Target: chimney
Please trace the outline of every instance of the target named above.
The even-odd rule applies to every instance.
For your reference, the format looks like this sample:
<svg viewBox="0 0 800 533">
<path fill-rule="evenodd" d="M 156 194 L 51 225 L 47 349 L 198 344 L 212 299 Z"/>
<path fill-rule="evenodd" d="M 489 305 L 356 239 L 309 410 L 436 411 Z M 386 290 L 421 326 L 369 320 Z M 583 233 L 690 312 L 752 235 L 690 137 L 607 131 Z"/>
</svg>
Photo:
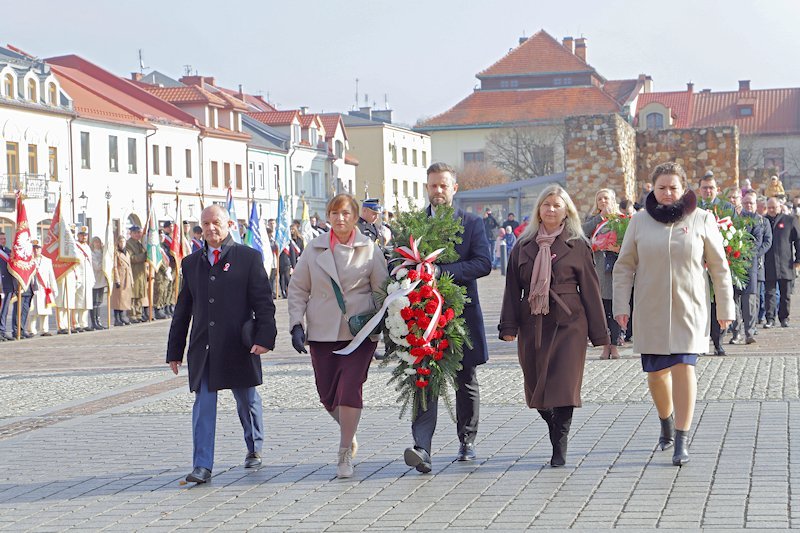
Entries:
<svg viewBox="0 0 800 533">
<path fill-rule="evenodd" d="M 688 82 L 687 85 L 687 92 L 692 94 L 694 85 L 692 82 Z"/>
<path fill-rule="evenodd" d="M 708 94 L 712 93 L 710 88 L 705 88 L 701 90 L 701 93 Z"/>
<path fill-rule="evenodd" d="M 649 93 L 653 91 L 653 81 L 651 76 L 647 75 L 644 78 L 644 91 L 645 93 Z"/>
<path fill-rule="evenodd" d="M 243 87 L 242 84 L 239 84 L 238 87 L 238 95 L 241 100 L 245 100 L 244 99 Z"/>
<path fill-rule="evenodd" d="M 309 107 L 307 106 L 301 106 L 300 109 L 300 114 L 303 115 L 307 115 L 309 110 Z"/>
<path fill-rule="evenodd" d="M 139 72 L 132 72 L 131 75 L 131 80 L 138 82 L 140 82 L 142 79 L 143 78 L 143 74 Z"/>
<path fill-rule="evenodd" d="M 583 37 L 575 39 L 575 55 L 581 59 L 585 62 L 587 61 L 586 52 L 586 38 Z"/>
<path fill-rule="evenodd" d="M 359 112 L 367 118 L 371 120 L 372 118 L 372 111 L 370 106 L 359 107 Z"/>
<path fill-rule="evenodd" d="M 568 37 L 564 37 L 562 43 L 565 48 L 571 53 L 575 54 L 574 45 L 574 41 L 572 37 L 570 36 L 566 36 Z"/>
<path fill-rule="evenodd" d="M 739 91 L 750 91 L 750 80 L 739 80 Z"/>
<path fill-rule="evenodd" d="M 390 109 L 376 110 L 372 110 L 371 115 L 371 119 L 390 124 L 392 123 L 392 117 L 393 111 Z"/>
<path fill-rule="evenodd" d="M 180 82 L 186 85 L 193 86 L 198 86 L 202 85 L 202 80 L 203 80 L 202 76 L 194 75 L 190 75 L 188 76 L 184 76 L 179 79 Z"/>
<path fill-rule="evenodd" d="M 524 37 L 520 37 L 518 42 L 520 46 L 521 45 L 524 44 L 527 40 L 529 38 L 522 36 Z"/>
</svg>

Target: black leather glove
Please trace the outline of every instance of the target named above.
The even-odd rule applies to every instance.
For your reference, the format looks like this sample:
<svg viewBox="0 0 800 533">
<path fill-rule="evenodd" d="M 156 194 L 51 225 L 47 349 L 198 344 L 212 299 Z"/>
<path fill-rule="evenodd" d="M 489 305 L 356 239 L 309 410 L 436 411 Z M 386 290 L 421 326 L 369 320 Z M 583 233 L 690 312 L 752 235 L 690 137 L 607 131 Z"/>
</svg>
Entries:
<svg viewBox="0 0 800 533">
<path fill-rule="evenodd" d="M 115 282 L 114 286 L 118 289 L 121 288 L 121 284 L 119 282 Z"/>
<path fill-rule="evenodd" d="M 291 331 L 292 339 L 292 345 L 298 353 L 307 353 L 305 346 L 306 337 L 302 325 L 298 324 L 293 327 Z"/>
</svg>

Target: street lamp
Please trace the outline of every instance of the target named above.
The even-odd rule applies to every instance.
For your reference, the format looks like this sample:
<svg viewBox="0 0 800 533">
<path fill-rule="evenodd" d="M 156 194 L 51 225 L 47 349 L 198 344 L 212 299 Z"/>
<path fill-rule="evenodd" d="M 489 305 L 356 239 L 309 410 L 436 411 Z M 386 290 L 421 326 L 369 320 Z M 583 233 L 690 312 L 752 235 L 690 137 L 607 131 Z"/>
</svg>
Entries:
<svg viewBox="0 0 800 533">
<path fill-rule="evenodd" d="M 80 196 L 79 196 L 81 212 L 81 225 L 86 225 L 87 218 L 86 217 L 86 213 L 88 206 L 88 197 L 83 190 Z"/>
</svg>

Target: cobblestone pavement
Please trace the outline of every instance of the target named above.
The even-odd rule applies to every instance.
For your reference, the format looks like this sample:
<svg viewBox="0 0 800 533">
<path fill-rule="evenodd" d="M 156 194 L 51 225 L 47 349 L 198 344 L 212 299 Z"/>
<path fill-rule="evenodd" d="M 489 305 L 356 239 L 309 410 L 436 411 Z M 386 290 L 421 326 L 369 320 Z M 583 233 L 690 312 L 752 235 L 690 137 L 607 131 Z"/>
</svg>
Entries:
<svg viewBox="0 0 800 533">
<path fill-rule="evenodd" d="M 626 348 L 620 361 L 597 361 L 598 349 L 589 349 L 583 389 L 584 408 L 576 410 L 566 469 L 544 467 L 550 447 L 544 422 L 524 405 L 515 345 L 490 338 L 491 362 L 479 369 L 482 398 L 477 463 L 450 463 L 458 445 L 452 421 L 442 412 L 434 443 L 433 475 L 420 475 L 403 464 L 402 450 L 411 443 L 408 420 L 399 420 L 387 368 L 374 365 L 367 383 L 355 478 L 335 480 L 336 425 L 318 404 L 307 356 L 293 355 L 286 329 L 285 301 L 277 301 L 280 337 L 275 352 L 265 358 L 265 466 L 255 471 L 244 470 L 240 428 L 229 392 L 221 394 L 214 479 L 208 485 L 189 488 L 178 483 L 191 467 L 191 400 L 184 374 L 176 378 L 167 372 L 163 359 L 167 321 L 97 332 L 0 344 L 0 531 L 107 530 L 353 531 L 436 530 L 608 529 L 786 529 L 799 526 L 800 389 L 795 328 L 760 331 L 756 346 L 730 346 L 729 357 L 701 357 L 697 367 L 699 382 L 690 464 L 680 469 L 671 466 L 671 451 L 655 452 L 659 420 L 650 402 L 638 359 Z M 495 332 L 503 279 L 495 273 L 479 283 L 488 332 Z"/>
</svg>

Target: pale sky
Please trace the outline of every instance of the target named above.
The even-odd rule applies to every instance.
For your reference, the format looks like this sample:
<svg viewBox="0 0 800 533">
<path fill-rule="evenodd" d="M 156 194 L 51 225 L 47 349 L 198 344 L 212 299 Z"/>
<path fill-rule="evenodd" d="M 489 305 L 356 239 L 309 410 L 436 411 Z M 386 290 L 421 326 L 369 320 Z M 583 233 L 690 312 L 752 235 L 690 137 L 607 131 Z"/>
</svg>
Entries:
<svg viewBox="0 0 800 533">
<path fill-rule="evenodd" d="M 177 78 L 188 64 L 201 75 L 214 76 L 218 84 L 232 88 L 242 84 L 246 92 L 267 94 L 272 103 L 285 109 L 309 106 L 312 112 L 345 112 L 355 105 L 355 78 L 359 79 L 360 106 L 365 94 L 382 109 L 386 94 L 396 122 L 410 123 L 445 111 L 469 94 L 478 82 L 474 75 L 500 58 L 524 36 L 543 29 L 560 41 L 565 35 L 587 37 L 587 60 L 607 79 L 635 78 L 640 72 L 653 76 L 655 90 L 683 90 L 693 80 L 696 89 L 735 90 L 739 79 L 751 79 L 751 88 L 800 87 L 799 0 L 672 0 L 668 2 L 645 0 L 495 0 L 487 3 L 458 0 L 238 0 L 234 2 L 198 0 L 38 0 L 35 9 L 4 9 L 0 27 L 0 43 L 9 43 L 40 57 L 75 53 L 123 77 L 138 69 L 138 49 L 142 49 L 146 66 Z"/>
</svg>

